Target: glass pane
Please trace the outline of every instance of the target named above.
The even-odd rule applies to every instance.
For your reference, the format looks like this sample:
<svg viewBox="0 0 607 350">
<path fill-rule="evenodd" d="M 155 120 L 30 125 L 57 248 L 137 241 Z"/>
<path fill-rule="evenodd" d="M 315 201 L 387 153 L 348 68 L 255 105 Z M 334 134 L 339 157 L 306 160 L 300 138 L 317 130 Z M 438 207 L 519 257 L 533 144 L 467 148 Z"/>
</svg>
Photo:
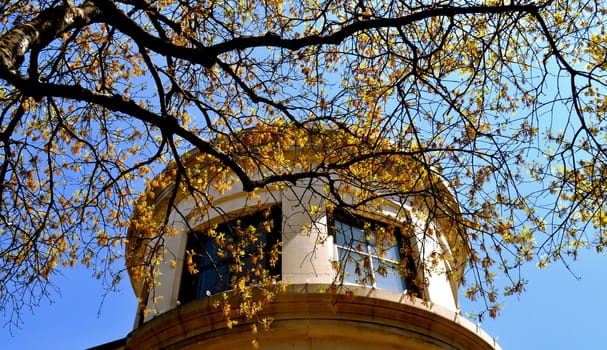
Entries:
<svg viewBox="0 0 607 350">
<path fill-rule="evenodd" d="M 398 261 L 400 258 L 399 253 L 399 249 L 393 236 L 386 236 L 386 232 L 381 233 L 383 236 L 380 242 L 376 242 L 375 236 L 372 234 L 369 238 L 369 245 L 370 253 L 374 255 L 379 255 L 380 250 L 383 249 L 384 253 L 383 258 Z"/>
<path fill-rule="evenodd" d="M 373 262 L 375 278 L 375 287 L 377 288 L 389 290 L 401 293 L 405 290 L 406 287 L 404 282 L 398 271 L 398 265 L 382 261 L 374 257 Z"/>
<path fill-rule="evenodd" d="M 357 227 L 352 226 L 343 222 L 337 220 L 335 221 L 336 235 L 336 243 L 338 246 L 347 247 L 356 250 L 362 249 L 364 250 L 366 246 L 366 242 L 365 237 L 363 230 Z"/>
<path fill-rule="evenodd" d="M 201 266 L 205 267 L 212 264 L 231 259 L 231 255 L 229 251 L 224 248 L 223 249 L 217 246 L 213 238 L 207 238 L 204 244 L 204 249 L 202 252 L 202 259 Z"/>
<path fill-rule="evenodd" d="M 180 292 L 180 301 L 186 302 L 197 298 L 215 294 L 232 289 L 232 279 L 248 274 L 250 278 L 249 283 L 258 283 L 263 280 L 261 275 L 256 277 L 269 268 L 269 253 L 266 248 L 269 242 L 274 245 L 274 240 L 280 237 L 281 219 L 280 206 L 275 206 L 270 209 L 261 211 L 232 220 L 223 221 L 207 232 L 196 232 L 188 237 L 187 252 L 194 251 L 192 259 L 199 273 L 190 274 L 185 263 Z M 229 249 L 234 249 L 239 252 L 242 271 L 234 265 L 236 261 Z M 280 256 L 277 261 L 273 263 L 271 274 L 280 274 Z M 272 260 L 277 260 L 275 255 Z"/>
<path fill-rule="evenodd" d="M 210 266 L 200 271 L 200 297 L 204 297 L 222 292 L 223 291 L 230 289 L 230 278 L 228 270 L 228 266 L 225 264 L 219 264 L 214 266 Z"/>
<path fill-rule="evenodd" d="M 369 274 L 369 269 L 365 265 L 365 259 L 369 259 L 365 255 L 359 254 L 351 251 L 347 251 L 342 249 L 338 249 L 339 255 L 339 260 L 341 265 L 343 269 L 343 283 L 361 284 L 361 280 L 365 279 L 365 285 L 370 286 L 372 285 L 371 277 Z"/>
<path fill-rule="evenodd" d="M 383 258 L 385 259 L 392 260 L 399 263 L 400 257 L 398 245 L 393 245 L 385 250 Z"/>
</svg>

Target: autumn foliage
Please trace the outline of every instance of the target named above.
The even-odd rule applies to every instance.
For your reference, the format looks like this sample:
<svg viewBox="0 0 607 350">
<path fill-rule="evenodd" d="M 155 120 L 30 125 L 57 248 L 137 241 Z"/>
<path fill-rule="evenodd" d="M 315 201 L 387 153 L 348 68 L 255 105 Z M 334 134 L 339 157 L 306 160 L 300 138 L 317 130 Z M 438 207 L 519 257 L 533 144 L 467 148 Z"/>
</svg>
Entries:
<svg viewBox="0 0 607 350">
<path fill-rule="evenodd" d="M 138 199 L 140 191 L 173 185 L 174 195 L 192 194 L 205 211 L 212 205 L 200 183 L 241 187 L 247 192 L 307 179 L 319 179 L 326 183 L 324 197 L 335 206 L 345 205 L 332 180 L 337 172 L 358 189 L 357 202 L 348 206 L 363 206 L 381 197 L 426 195 L 440 203 L 445 198 L 433 183 L 448 184 L 458 201 L 457 224 L 466 228 L 467 272 L 461 278 L 468 297 L 482 299 L 491 315 L 497 314 L 503 295 L 522 292 L 525 282 L 518 269 L 528 261 L 543 266 L 555 260 L 575 258 L 586 246 L 602 251 L 607 243 L 606 121 L 607 10 L 602 2 L 542 0 L 532 1 L 280 0 L 276 1 L 114 0 L 10 0 L 0 3 L 0 307 L 11 323 L 19 323 L 19 312 L 52 293 L 53 274 L 63 267 L 86 265 L 111 289 L 123 275 L 124 244 L 133 209 L 146 213 L 146 198 Z M 191 149 L 214 166 L 212 180 L 198 169 L 189 169 L 180 156 Z M 309 158 L 295 159 L 285 156 L 287 150 L 321 142 L 323 152 Z"/>
</svg>

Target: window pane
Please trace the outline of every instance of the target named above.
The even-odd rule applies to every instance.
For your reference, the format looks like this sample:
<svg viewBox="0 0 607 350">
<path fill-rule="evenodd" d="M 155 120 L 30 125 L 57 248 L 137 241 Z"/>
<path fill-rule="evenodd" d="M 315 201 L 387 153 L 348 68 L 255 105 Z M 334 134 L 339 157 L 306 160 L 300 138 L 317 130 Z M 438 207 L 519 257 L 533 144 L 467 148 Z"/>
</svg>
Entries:
<svg viewBox="0 0 607 350">
<path fill-rule="evenodd" d="M 383 258 L 385 259 L 392 260 L 398 262 L 400 259 L 399 249 L 397 245 L 393 245 L 385 250 Z"/>
<path fill-rule="evenodd" d="M 205 267 L 210 265 L 231 259 L 231 255 L 229 251 L 225 249 L 219 247 L 215 244 L 215 240 L 207 238 L 204 244 L 204 249 L 202 252 L 202 257 L 201 266 Z"/>
<path fill-rule="evenodd" d="M 381 241 L 377 242 L 374 235 L 370 236 L 368 241 L 371 254 L 378 255 L 383 248 L 383 258 L 398 261 L 400 258 L 398 244 L 393 236 L 385 236 L 392 233 L 383 232 L 383 228 L 379 228 L 379 230 L 382 230 L 381 235 Z"/>
<path fill-rule="evenodd" d="M 342 249 L 338 249 L 340 262 L 342 266 L 343 272 L 343 283 L 361 284 L 361 280 L 365 278 L 367 279 L 365 284 L 371 287 L 371 283 L 369 274 L 369 270 L 365 268 L 365 256 L 354 252 L 348 251 Z"/>
<path fill-rule="evenodd" d="M 398 271 L 398 265 L 386 262 L 379 259 L 374 258 L 373 260 L 374 272 L 375 276 L 376 288 L 384 289 L 394 291 L 399 293 L 404 291 L 406 287 L 404 282 Z"/>
<path fill-rule="evenodd" d="M 339 260 L 343 270 L 343 282 L 348 283 L 363 284 L 376 288 L 394 291 L 401 294 L 406 288 L 406 283 L 400 275 L 399 270 L 401 261 L 400 256 L 400 247 L 393 227 L 389 227 L 379 222 L 353 219 L 341 221 L 335 217 L 335 242 L 338 248 Z M 348 218 L 353 216 L 346 214 Z"/>
<path fill-rule="evenodd" d="M 205 232 L 197 232 L 189 235 L 186 250 L 196 252 L 191 256 L 198 273 L 192 274 L 188 271 L 188 267 L 184 263 L 179 300 L 185 302 L 230 290 L 233 282 L 237 278 L 248 277 L 246 283 L 259 283 L 264 282 L 266 278 L 277 278 L 280 273 L 280 261 L 276 262 L 270 267 L 270 253 L 274 254 L 272 259 L 276 260 L 276 252 L 271 250 L 280 239 L 281 225 L 281 216 L 280 205 L 271 208 L 221 223 Z M 238 260 L 234 257 L 230 250 L 238 252 Z"/>
<path fill-rule="evenodd" d="M 200 271 L 200 282 L 199 297 L 204 297 L 218 293 L 229 289 L 230 282 L 230 278 L 227 264 L 216 264 L 218 265 L 208 267 Z"/>
<path fill-rule="evenodd" d="M 363 230 L 357 227 L 352 226 L 343 222 L 337 220 L 335 221 L 336 235 L 336 243 L 338 246 L 347 247 L 356 250 L 360 249 L 362 246 L 364 251 L 366 244 L 365 236 Z"/>
</svg>

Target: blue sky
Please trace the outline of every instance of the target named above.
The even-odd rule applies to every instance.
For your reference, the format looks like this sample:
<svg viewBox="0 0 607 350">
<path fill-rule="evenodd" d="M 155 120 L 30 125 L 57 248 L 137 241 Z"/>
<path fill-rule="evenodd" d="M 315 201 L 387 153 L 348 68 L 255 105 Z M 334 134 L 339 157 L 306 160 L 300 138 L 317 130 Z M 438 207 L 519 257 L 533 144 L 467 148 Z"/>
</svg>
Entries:
<svg viewBox="0 0 607 350">
<path fill-rule="evenodd" d="M 83 349 L 105 343 L 126 336 L 132 328 L 136 312 L 136 300 L 127 278 L 120 283 L 121 292 L 109 293 L 104 299 L 101 283 L 92 276 L 92 271 L 84 269 L 72 269 L 64 272 L 64 276 L 57 276 L 56 283 L 60 288 L 62 296 L 56 296 L 54 304 L 44 303 L 32 313 L 26 314 L 21 329 L 12 329 L 12 337 L 7 327 L 0 328 L 0 348 L 9 350 L 58 349 L 66 350 L 75 349 Z"/>
<path fill-rule="evenodd" d="M 526 272 L 530 282 L 525 293 L 519 298 L 514 297 L 506 300 L 506 306 L 498 318 L 485 320 L 482 326 L 491 336 L 496 337 L 503 349 L 598 349 L 604 347 L 604 315 L 607 311 L 607 280 L 601 269 L 607 265 L 607 256 L 585 251 L 578 262 L 571 263 L 572 270 L 582 278 L 577 280 L 561 263 L 555 263 L 540 271 L 530 264 Z M 110 294 L 103 301 L 100 283 L 92 277 L 90 271 L 73 269 L 56 279 L 62 294 L 52 305 L 44 304 L 33 313 L 25 315 L 25 323 L 21 329 L 14 329 L 11 337 L 8 328 L 0 328 L 0 342 L 2 349 L 83 349 L 123 337 L 131 330 L 136 312 L 136 302 L 127 280 L 121 283 L 121 292 Z M 466 308 L 470 303 L 463 301 Z"/>
<path fill-rule="evenodd" d="M 503 349 L 601 349 L 605 348 L 604 331 L 604 315 L 607 311 L 607 280 L 601 269 L 607 265 L 607 256 L 585 251 L 578 261 L 570 263 L 571 268 L 577 275 L 578 279 L 569 272 L 562 263 L 558 262 L 540 270 L 530 263 L 525 272 L 529 282 L 525 293 L 518 297 L 512 297 L 506 300 L 506 306 L 497 319 L 485 319 L 481 327 L 497 340 Z M 462 299 L 465 308 L 469 304 Z"/>
</svg>

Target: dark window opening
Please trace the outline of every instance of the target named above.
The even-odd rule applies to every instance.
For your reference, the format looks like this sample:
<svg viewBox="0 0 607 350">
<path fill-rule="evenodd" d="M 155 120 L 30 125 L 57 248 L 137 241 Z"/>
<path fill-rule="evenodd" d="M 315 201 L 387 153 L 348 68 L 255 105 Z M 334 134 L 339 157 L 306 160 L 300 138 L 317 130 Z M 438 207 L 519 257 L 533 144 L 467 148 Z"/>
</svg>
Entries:
<svg viewBox="0 0 607 350">
<path fill-rule="evenodd" d="M 366 219 L 343 210 L 336 210 L 331 217 L 330 227 L 335 239 L 339 259 L 338 270 L 338 282 L 363 285 L 369 287 L 394 291 L 401 293 L 406 291 L 415 295 L 420 296 L 419 288 L 416 280 L 415 258 L 409 242 L 409 237 L 404 237 L 398 226 L 387 223 Z"/>
<path fill-rule="evenodd" d="M 181 282 L 179 300 L 183 303 L 233 289 L 235 283 L 262 284 L 280 278 L 280 270 L 281 212 L 279 204 L 267 209 L 233 219 L 229 219 L 205 230 L 191 233 L 188 237 Z"/>
</svg>

